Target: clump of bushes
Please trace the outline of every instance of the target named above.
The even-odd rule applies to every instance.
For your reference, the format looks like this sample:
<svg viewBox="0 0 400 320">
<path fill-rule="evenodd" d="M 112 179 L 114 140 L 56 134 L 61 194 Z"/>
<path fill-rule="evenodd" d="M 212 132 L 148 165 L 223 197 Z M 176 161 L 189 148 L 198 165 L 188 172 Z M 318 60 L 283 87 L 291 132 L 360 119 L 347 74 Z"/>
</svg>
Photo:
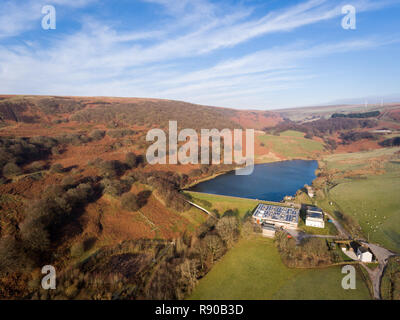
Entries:
<svg viewBox="0 0 400 320">
<path fill-rule="evenodd" d="M 125 179 L 126 180 L 110 179 L 104 179 L 101 181 L 101 185 L 103 188 L 103 194 L 108 194 L 115 197 L 120 196 L 130 190 L 131 186 L 132 186 L 133 180 Z"/>
<path fill-rule="evenodd" d="M 109 130 L 107 131 L 107 135 L 113 138 L 122 138 L 126 136 L 133 135 L 135 135 L 137 132 L 133 130 L 129 129 L 117 129 L 113 130 Z"/>
<path fill-rule="evenodd" d="M 124 194 L 123 194 L 121 198 L 121 203 L 123 208 L 129 211 L 137 211 L 139 208 L 137 196 L 132 193 L 128 192 Z"/>
<path fill-rule="evenodd" d="M 91 139 L 96 141 L 99 140 L 103 139 L 105 135 L 105 131 L 103 130 L 97 130 L 97 129 L 93 131 L 89 134 L 89 136 Z"/>
<path fill-rule="evenodd" d="M 100 162 L 96 163 L 96 166 L 100 169 L 100 173 L 103 177 L 111 179 L 115 178 L 120 175 L 121 175 L 125 168 L 123 164 L 119 161 L 117 160 L 103 161 L 101 160 Z"/>
<path fill-rule="evenodd" d="M 0 170 L 5 174 L 12 175 L 21 173 L 20 166 L 27 164 L 34 161 L 41 160 L 47 157 L 50 153 L 51 148 L 55 146 L 56 142 L 54 139 L 45 137 L 34 137 L 32 138 L 0 138 Z M 5 166 L 7 166 L 4 171 L 3 170 Z"/>
<path fill-rule="evenodd" d="M 128 153 L 127 153 L 125 158 L 125 162 L 128 166 L 130 168 L 136 168 L 139 162 L 139 159 L 134 153 L 130 152 Z"/>
<path fill-rule="evenodd" d="M 83 134 L 67 133 L 69 134 L 65 134 L 57 136 L 56 139 L 57 140 L 59 144 L 71 144 L 75 146 L 78 146 L 83 145 L 86 143 L 90 142 L 91 140 L 89 137 L 84 134 Z"/>
<path fill-rule="evenodd" d="M 50 172 L 53 173 L 62 173 L 64 170 L 63 166 L 60 164 L 53 164 L 50 169 Z"/>
<path fill-rule="evenodd" d="M 364 132 L 350 131 L 351 132 L 341 133 L 340 137 L 342 140 L 344 145 L 345 144 L 346 144 L 364 139 L 375 140 L 379 139 L 378 138 L 378 135 L 373 133 L 368 132 Z"/>
<path fill-rule="evenodd" d="M 44 170 L 46 169 L 46 163 L 45 163 L 42 161 L 34 161 L 28 166 L 28 170 L 31 174 L 32 173 Z"/>
<path fill-rule="evenodd" d="M 275 235 L 275 243 L 281 255 L 283 262 L 289 267 L 311 267 L 326 266 L 339 261 L 339 257 L 335 251 L 330 249 L 325 239 L 317 238 L 310 238 L 304 239 L 300 245 L 296 245 L 294 238 L 287 238 L 287 233 L 283 231 L 277 231 Z"/>
<path fill-rule="evenodd" d="M 11 162 L 9 163 L 8 163 L 4 166 L 2 171 L 3 175 L 7 177 L 8 176 L 18 175 L 22 173 L 22 171 L 20 167 L 16 164 L 12 162 Z"/>
<path fill-rule="evenodd" d="M 19 225 L 19 233 L 14 237 L 0 238 L 0 274 L 17 270 L 24 270 L 53 261 L 55 252 L 53 249 L 62 235 L 61 231 L 63 227 L 75 219 L 81 207 L 94 199 L 97 193 L 94 185 L 90 182 L 69 186 L 56 185 L 48 188 L 44 191 L 42 199 L 27 204 L 25 218 Z"/>
<path fill-rule="evenodd" d="M 400 137 L 393 137 L 395 138 L 387 139 L 379 143 L 381 146 L 385 147 L 389 147 L 400 146 Z"/>
</svg>

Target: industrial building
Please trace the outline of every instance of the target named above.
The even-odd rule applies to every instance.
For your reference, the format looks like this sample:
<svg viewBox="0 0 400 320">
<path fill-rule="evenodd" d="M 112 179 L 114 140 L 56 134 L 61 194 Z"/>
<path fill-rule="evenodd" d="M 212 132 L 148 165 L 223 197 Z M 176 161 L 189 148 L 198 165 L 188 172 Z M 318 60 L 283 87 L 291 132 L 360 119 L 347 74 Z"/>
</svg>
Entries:
<svg viewBox="0 0 400 320">
<path fill-rule="evenodd" d="M 281 227 L 287 229 L 296 229 L 298 225 L 299 219 L 299 210 L 292 208 L 280 206 L 264 204 L 259 204 L 253 214 L 253 218 L 255 223 L 261 225 L 267 230 L 272 231 L 272 228 L 277 228 Z"/>
<path fill-rule="evenodd" d="M 319 228 L 325 228 L 324 215 L 321 209 L 316 207 L 311 207 L 311 206 L 307 208 L 305 224 L 307 226 Z"/>
</svg>

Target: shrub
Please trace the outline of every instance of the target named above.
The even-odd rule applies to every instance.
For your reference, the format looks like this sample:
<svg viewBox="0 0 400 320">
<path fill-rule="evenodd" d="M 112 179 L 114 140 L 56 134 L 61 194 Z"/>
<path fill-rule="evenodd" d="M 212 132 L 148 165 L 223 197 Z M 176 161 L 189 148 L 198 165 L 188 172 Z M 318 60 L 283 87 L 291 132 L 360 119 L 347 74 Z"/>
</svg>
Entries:
<svg viewBox="0 0 400 320">
<path fill-rule="evenodd" d="M 79 290 L 75 284 L 70 285 L 72 286 L 67 287 L 65 291 L 65 295 L 70 299 L 72 299 L 76 297 L 78 295 L 79 291 Z"/>
<path fill-rule="evenodd" d="M 77 258 L 83 255 L 85 251 L 84 248 L 84 244 L 82 242 L 78 242 L 78 243 L 73 244 L 70 249 L 70 253 L 72 257 Z"/>
<path fill-rule="evenodd" d="M 71 176 L 67 176 L 63 178 L 61 182 L 61 185 L 67 187 L 73 185 L 75 183 L 75 179 Z"/>
<path fill-rule="evenodd" d="M 61 148 L 58 146 L 54 146 L 56 147 L 52 147 L 51 150 L 52 155 L 57 155 L 61 154 Z"/>
<path fill-rule="evenodd" d="M 62 165 L 60 164 L 55 164 L 51 166 L 50 172 L 53 173 L 62 173 L 64 169 Z"/>
<path fill-rule="evenodd" d="M 22 171 L 18 165 L 12 162 L 11 163 L 7 163 L 3 168 L 3 175 L 5 176 L 18 175 L 22 173 Z"/>
<path fill-rule="evenodd" d="M 99 164 L 100 172 L 101 170 L 101 175 L 108 178 L 114 178 L 120 174 L 121 174 L 123 167 L 121 163 L 119 161 L 115 160 L 110 160 L 112 161 L 103 161 Z"/>
<path fill-rule="evenodd" d="M 138 162 L 138 160 L 135 154 L 131 152 L 130 152 L 126 154 L 125 161 L 127 165 L 131 168 L 135 168 L 137 166 Z"/>
<path fill-rule="evenodd" d="M 103 139 L 105 135 L 105 131 L 101 130 L 96 130 L 92 131 L 89 135 L 90 138 L 94 140 L 99 140 Z"/>
<path fill-rule="evenodd" d="M 24 252 L 23 248 L 20 242 L 17 242 L 12 236 L 7 236 L 0 239 L 0 276 L 8 272 L 12 272 L 14 271 L 28 268 L 32 263 L 32 262 L 26 252 Z"/>
<path fill-rule="evenodd" d="M 115 196 L 119 196 L 126 192 L 130 189 L 131 185 L 129 181 L 125 180 L 121 180 L 113 179 L 114 180 L 107 179 L 103 179 L 101 183 L 102 187 L 104 188 L 103 191 L 104 194 L 109 194 L 115 197 Z"/>
<path fill-rule="evenodd" d="M 137 133 L 136 132 L 132 130 L 128 129 L 118 129 L 114 130 L 111 130 L 107 131 L 107 135 L 113 138 L 121 138 L 129 135 L 133 135 Z"/>
<path fill-rule="evenodd" d="M 46 164 L 41 161 L 36 161 L 32 163 L 28 166 L 28 171 L 31 173 L 41 171 L 45 169 L 46 165 Z"/>
<path fill-rule="evenodd" d="M 121 203 L 123 208 L 130 211 L 137 211 L 139 208 L 137 197 L 133 194 L 129 192 L 126 193 L 121 196 Z"/>
</svg>

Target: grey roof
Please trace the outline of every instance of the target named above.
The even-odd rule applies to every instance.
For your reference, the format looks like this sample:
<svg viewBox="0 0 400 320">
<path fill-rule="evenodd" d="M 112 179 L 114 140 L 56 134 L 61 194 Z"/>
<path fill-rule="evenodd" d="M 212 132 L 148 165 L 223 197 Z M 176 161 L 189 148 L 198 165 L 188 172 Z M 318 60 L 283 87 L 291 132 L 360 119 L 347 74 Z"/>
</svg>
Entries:
<svg viewBox="0 0 400 320">
<path fill-rule="evenodd" d="M 368 248 L 366 248 L 362 246 L 361 246 L 357 249 L 361 252 L 364 253 L 369 252 Z"/>
<path fill-rule="evenodd" d="M 323 219 L 323 215 L 321 211 L 321 213 L 317 212 L 309 212 L 308 214 L 307 212 L 306 218 L 322 219 Z"/>
<path fill-rule="evenodd" d="M 307 206 L 307 211 L 313 212 L 317 212 L 322 213 L 322 209 L 319 208 L 314 206 L 309 206 L 308 208 Z"/>
</svg>

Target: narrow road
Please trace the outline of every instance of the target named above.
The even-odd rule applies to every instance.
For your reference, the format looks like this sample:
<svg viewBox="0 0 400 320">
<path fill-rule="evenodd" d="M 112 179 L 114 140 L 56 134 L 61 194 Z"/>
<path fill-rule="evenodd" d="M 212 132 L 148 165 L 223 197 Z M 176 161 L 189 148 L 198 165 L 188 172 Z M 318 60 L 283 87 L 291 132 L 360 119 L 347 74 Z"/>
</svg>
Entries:
<svg viewBox="0 0 400 320">
<path fill-rule="evenodd" d="M 312 238 L 324 238 L 329 239 L 329 238 L 333 239 L 340 238 L 339 236 L 333 235 L 316 235 L 308 234 L 303 231 L 295 230 L 291 230 L 287 229 L 286 232 L 296 239 L 296 243 L 299 244 L 301 243 L 303 239 Z"/>
<path fill-rule="evenodd" d="M 204 208 L 188 200 L 185 200 L 186 202 L 195 207 L 206 213 L 214 218 L 216 218 L 213 214 Z"/>
<path fill-rule="evenodd" d="M 369 243 L 365 241 L 358 241 L 369 247 L 370 250 L 372 251 L 379 263 L 379 265 L 376 269 L 372 270 L 364 263 L 359 263 L 364 267 L 368 273 L 370 277 L 373 287 L 374 294 L 374 298 L 379 300 L 381 299 L 381 295 L 380 291 L 381 283 L 384 271 L 387 265 L 388 261 L 391 256 L 395 256 L 396 254 L 378 245 Z"/>
<path fill-rule="evenodd" d="M 339 235 L 341 238 L 345 238 L 349 239 L 350 237 L 350 235 L 338 221 L 329 214 L 325 212 L 324 212 L 332 222 L 335 226 L 339 233 Z"/>
</svg>

